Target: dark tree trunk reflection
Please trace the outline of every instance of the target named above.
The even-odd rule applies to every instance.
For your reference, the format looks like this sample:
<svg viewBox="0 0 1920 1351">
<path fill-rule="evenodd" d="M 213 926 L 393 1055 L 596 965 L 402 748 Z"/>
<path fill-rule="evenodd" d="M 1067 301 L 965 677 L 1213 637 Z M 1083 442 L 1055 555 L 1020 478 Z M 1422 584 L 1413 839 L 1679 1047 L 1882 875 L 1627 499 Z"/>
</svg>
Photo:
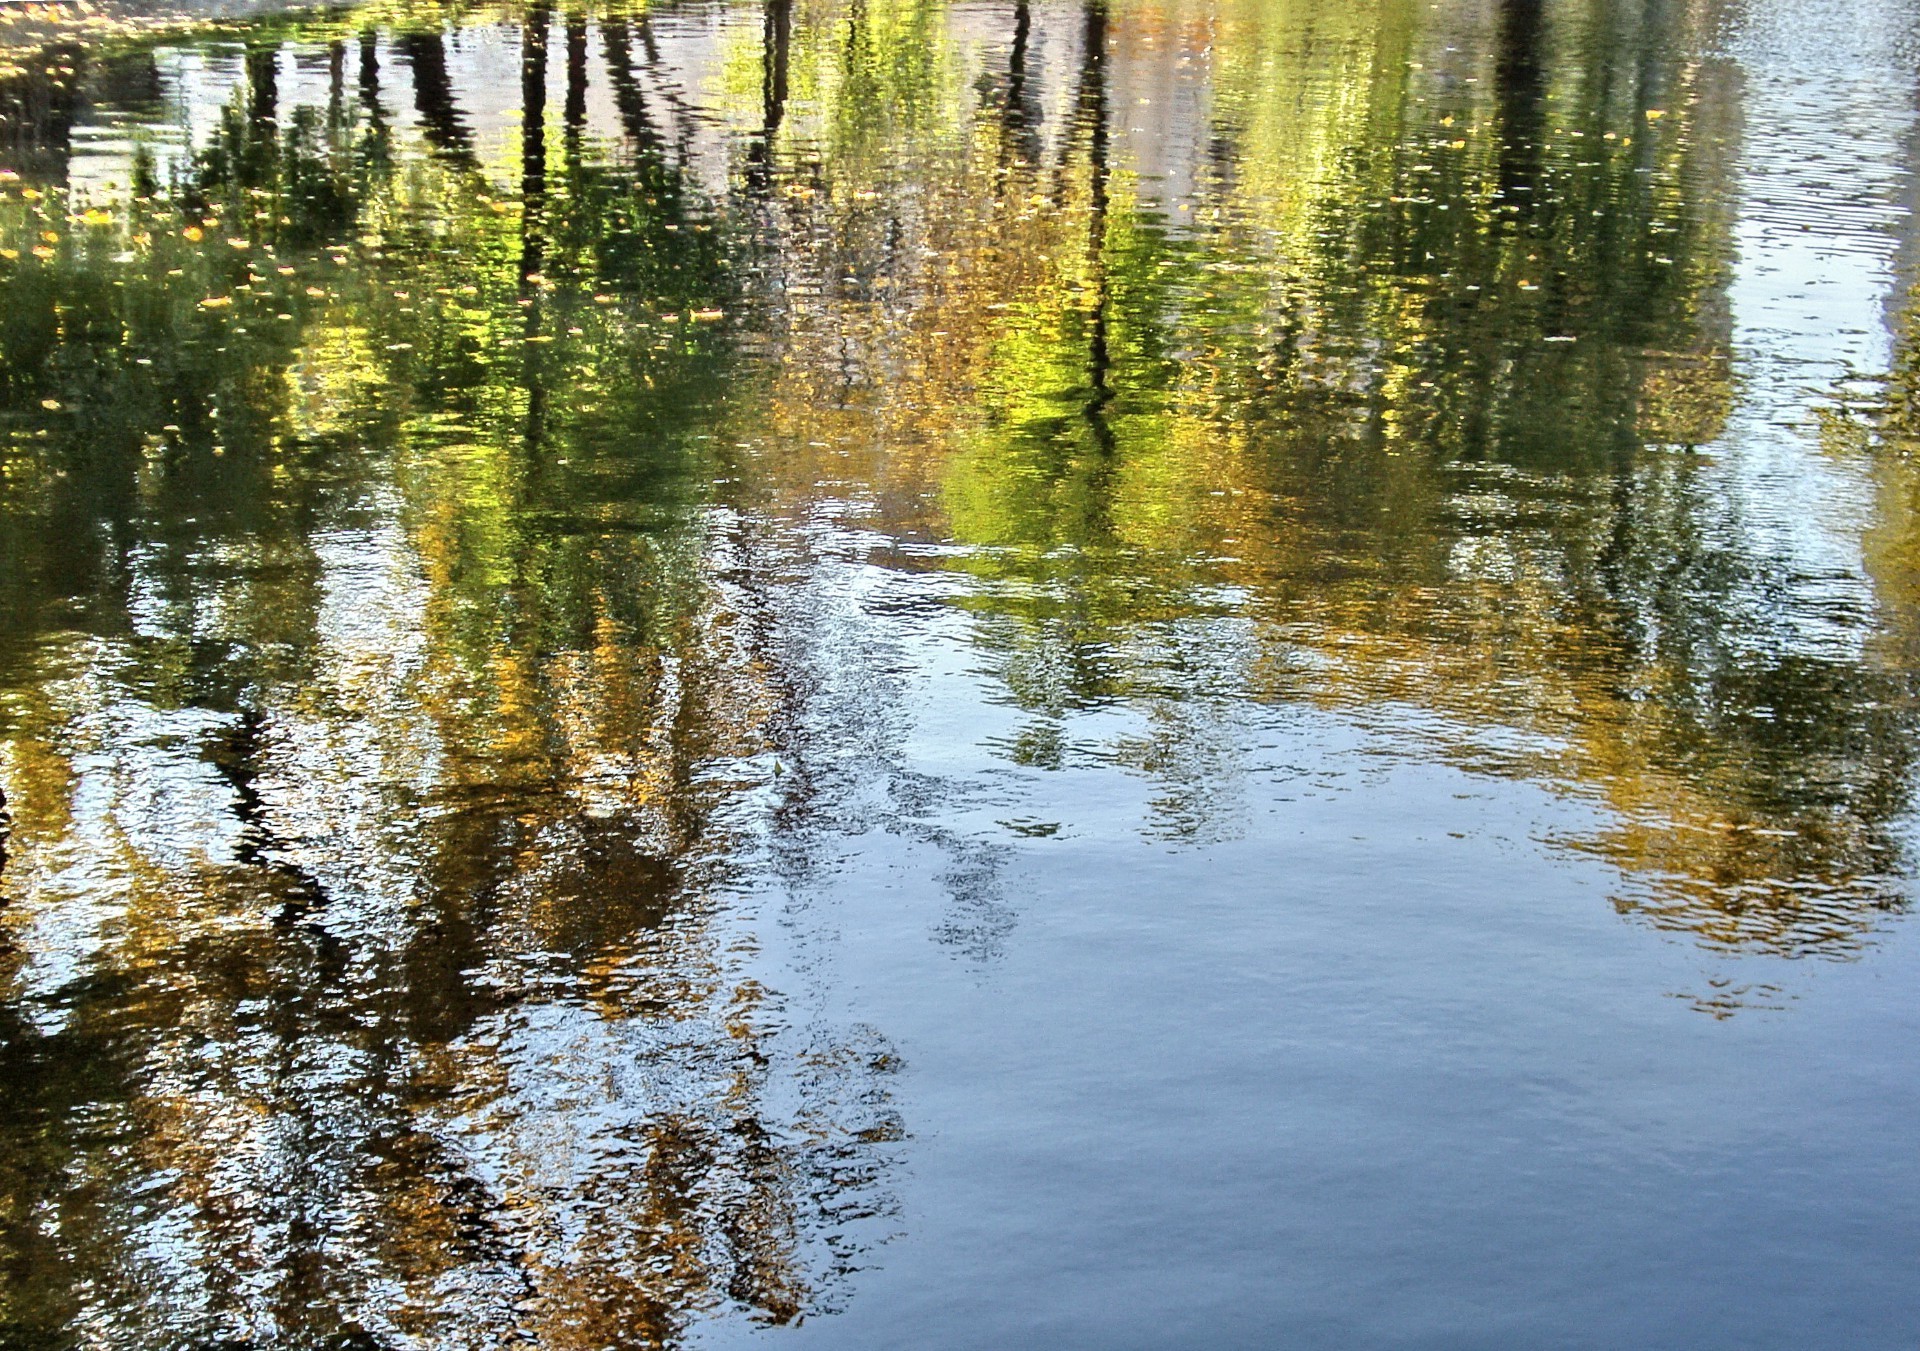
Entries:
<svg viewBox="0 0 1920 1351">
<path fill-rule="evenodd" d="M 444 37 L 440 32 L 406 34 L 397 38 L 394 45 L 408 63 L 412 76 L 416 108 L 429 143 L 445 158 L 464 169 L 478 169 L 470 132 L 456 102 L 447 63 Z"/>
<path fill-rule="evenodd" d="M 1077 100 L 1077 115 L 1087 139 L 1089 167 L 1088 263 L 1094 293 L 1090 319 L 1088 374 L 1090 393 L 1084 412 L 1097 449 L 1109 457 L 1114 449 L 1114 438 L 1106 413 L 1113 396 L 1109 383 L 1111 363 L 1109 326 L 1112 294 L 1107 257 L 1110 163 L 1110 120 L 1108 104 L 1107 10 L 1105 0 L 1088 0 L 1085 10 L 1081 80 Z"/>
<path fill-rule="evenodd" d="M 752 194 L 763 196 L 770 191 L 774 148 L 787 101 L 791 36 L 791 0 L 766 0 L 763 18 L 761 124 L 757 135 L 748 148 L 747 185 Z"/>
<path fill-rule="evenodd" d="M 1497 77 L 1502 134 L 1498 180 L 1500 196 L 1524 218 L 1537 212 L 1544 117 L 1543 16 L 1544 0 L 1500 0 Z"/>
</svg>

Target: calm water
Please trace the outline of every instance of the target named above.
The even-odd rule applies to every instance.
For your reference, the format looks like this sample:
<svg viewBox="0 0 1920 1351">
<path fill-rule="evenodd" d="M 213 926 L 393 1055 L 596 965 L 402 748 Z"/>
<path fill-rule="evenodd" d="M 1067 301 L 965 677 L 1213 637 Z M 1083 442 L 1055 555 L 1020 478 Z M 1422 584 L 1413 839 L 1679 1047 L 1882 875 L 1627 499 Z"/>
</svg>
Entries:
<svg viewBox="0 0 1920 1351">
<path fill-rule="evenodd" d="M 1920 743 L 1920 7 L 1911 0 L 794 0 L 586 8 L 378 2 L 209 27 L 22 18 L 0 74 L 0 1093 L 0 1348 L 1648 1348 L 1902 1348 L 1920 1345 L 1920 958 L 1913 920 Z"/>
</svg>

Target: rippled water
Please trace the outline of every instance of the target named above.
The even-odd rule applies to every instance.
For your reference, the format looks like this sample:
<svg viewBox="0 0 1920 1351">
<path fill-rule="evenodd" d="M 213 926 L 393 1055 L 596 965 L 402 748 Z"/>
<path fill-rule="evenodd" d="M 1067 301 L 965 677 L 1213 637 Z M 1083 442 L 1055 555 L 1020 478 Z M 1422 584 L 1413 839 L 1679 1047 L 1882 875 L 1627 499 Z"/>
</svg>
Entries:
<svg viewBox="0 0 1920 1351">
<path fill-rule="evenodd" d="M 0 96 L 0 1348 L 653 1346 L 1911 1348 L 1920 1330 L 1920 959 L 1912 928 L 1920 613 L 1919 10 L 1908 0 L 807 0 L 579 7 L 383 1 L 227 22 L 16 13 Z"/>
</svg>

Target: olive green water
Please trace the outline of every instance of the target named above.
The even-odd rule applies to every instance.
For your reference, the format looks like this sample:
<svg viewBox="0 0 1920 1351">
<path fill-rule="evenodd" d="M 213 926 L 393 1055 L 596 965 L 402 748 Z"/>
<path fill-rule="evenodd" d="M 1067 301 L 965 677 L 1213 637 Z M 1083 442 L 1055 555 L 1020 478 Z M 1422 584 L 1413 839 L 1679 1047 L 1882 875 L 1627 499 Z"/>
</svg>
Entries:
<svg viewBox="0 0 1920 1351">
<path fill-rule="evenodd" d="M 1919 10 L 1905 0 L 1145 0 L 438 6 L 399 1 L 227 22 L 15 14 L 0 96 L 0 1347 L 1282 1347 L 1907 1348 L 1920 1336 L 1920 956 L 1912 926 L 1920 609 Z"/>
</svg>

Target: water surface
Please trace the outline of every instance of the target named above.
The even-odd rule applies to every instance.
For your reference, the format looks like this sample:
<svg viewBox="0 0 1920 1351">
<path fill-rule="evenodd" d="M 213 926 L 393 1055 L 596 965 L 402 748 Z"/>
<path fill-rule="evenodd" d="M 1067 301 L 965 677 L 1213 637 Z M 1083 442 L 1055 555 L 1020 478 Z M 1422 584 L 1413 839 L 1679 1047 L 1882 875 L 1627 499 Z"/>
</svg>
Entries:
<svg viewBox="0 0 1920 1351">
<path fill-rule="evenodd" d="M 861 0 L 510 6 L 388 1 L 200 26 L 32 30 L 0 73 L 0 1168 L 0 1347 L 1905 1347 L 1920 1333 L 1920 954 L 1913 932 L 1920 585 L 1920 311 L 1915 306 L 1920 13 L 1908 0 Z"/>
</svg>

